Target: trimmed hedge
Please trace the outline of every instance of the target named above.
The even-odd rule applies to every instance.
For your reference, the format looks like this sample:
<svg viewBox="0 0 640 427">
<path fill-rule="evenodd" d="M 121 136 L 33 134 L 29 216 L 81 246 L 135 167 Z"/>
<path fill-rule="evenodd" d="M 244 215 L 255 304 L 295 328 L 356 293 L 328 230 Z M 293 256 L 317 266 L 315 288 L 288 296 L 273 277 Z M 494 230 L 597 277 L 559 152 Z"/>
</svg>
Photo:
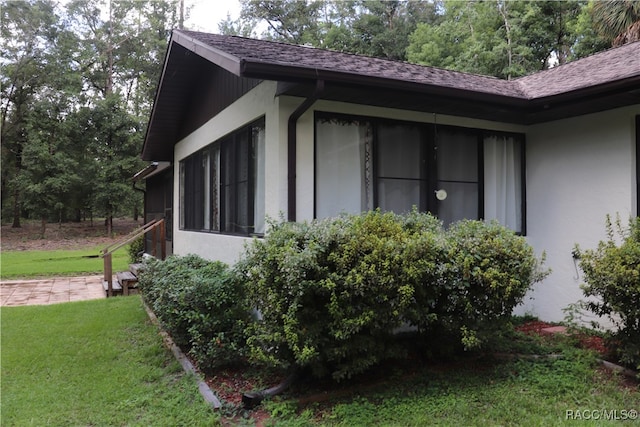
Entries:
<svg viewBox="0 0 640 427">
<path fill-rule="evenodd" d="M 251 318 L 249 309 L 246 303 L 244 285 L 224 263 L 207 261 L 195 255 L 188 255 L 183 257 L 172 256 L 163 261 L 152 259 L 147 260 L 139 279 L 139 285 L 144 299 L 154 312 L 165 329 L 169 332 L 176 344 L 188 350 L 203 369 L 237 363 L 245 354 L 245 340 L 244 331 Z"/>
<path fill-rule="evenodd" d="M 615 228 L 607 216 L 606 227 L 608 237 L 606 241 L 600 241 L 596 249 L 581 252 L 579 265 L 583 271 L 586 284 L 582 285 L 584 295 L 588 297 L 596 297 L 597 301 L 588 302 L 583 305 L 598 316 L 607 316 L 618 329 L 613 333 L 613 342 L 616 344 L 620 359 L 624 363 L 640 371 L 640 217 L 630 219 L 628 227 L 622 227 L 618 218 Z"/>
<path fill-rule="evenodd" d="M 331 375 L 337 381 L 361 372 L 385 359 L 401 354 L 403 350 L 392 337 L 397 328 L 407 324 L 416 326 L 424 333 L 443 329 L 458 335 L 466 347 L 481 345 L 483 327 L 510 319 L 512 309 L 521 302 L 530 285 L 543 277 L 533 251 L 523 238 L 495 223 L 463 221 L 445 232 L 439 220 L 430 215 L 414 212 L 405 216 L 376 211 L 305 223 L 273 223 L 266 239 L 254 241 L 235 268 L 250 284 L 247 289 L 251 302 L 262 314 L 262 319 L 250 325 L 248 344 L 254 359 L 284 366 L 294 365 L 310 367 L 317 376 Z"/>
<path fill-rule="evenodd" d="M 465 220 L 452 224 L 447 233 L 448 246 L 447 263 L 447 281 L 452 292 L 446 302 L 447 327 L 460 332 L 462 341 L 466 348 L 477 347 L 490 338 L 495 331 L 501 329 L 509 322 L 514 308 L 521 303 L 532 284 L 541 281 L 549 272 L 542 269 L 544 254 L 541 260 L 537 259 L 532 248 L 524 238 L 495 222 L 486 222 Z"/>
</svg>

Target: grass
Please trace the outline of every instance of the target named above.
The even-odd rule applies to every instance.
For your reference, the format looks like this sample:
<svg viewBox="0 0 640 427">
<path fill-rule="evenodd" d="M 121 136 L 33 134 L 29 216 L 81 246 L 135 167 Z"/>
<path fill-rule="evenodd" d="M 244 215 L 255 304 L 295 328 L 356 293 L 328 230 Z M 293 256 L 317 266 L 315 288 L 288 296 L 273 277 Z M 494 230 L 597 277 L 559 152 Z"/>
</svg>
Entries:
<svg viewBox="0 0 640 427">
<path fill-rule="evenodd" d="M 82 425 L 176 426 L 180 425 L 199 426 L 218 425 L 218 418 L 200 396 L 194 378 L 186 375 L 164 346 L 156 328 L 149 321 L 138 296 L 43 306 L 4 307 L 0 313 L 2 325 L 1 331 L 2 349 L 1 369 L 2 383 L 0 425 L 5 426 L 59 426 Z"/>
<path fill-rule="evenodd" d="M 98 274 L 103 272 L 103 259 L 98 256 L 102 248 L 92 248 L 94 249 L 70 250 L 34 251 L 3 251 L 0 255 L 0 279 L 32 278 L 50 276 L 69 276 L 85 274 Z M 113 272 L 128 270 L 129 256 L 125 246 L 112 254 Z"/>
<path fill-rule="evenodd" d="M 362 387 L 355 386 L 346 396 L 337 393 L 334 399 L 301 405 L 292 395 L 275 398 L 263 404 L 270 413 L 275 426 L 424 426 L 511 426 L 614 425 L 625 419 L 632 424 L 639 422 L 640 394 L 637 383 L 624 385 L 620 378 L 599 367 L 594 353 L 573 347 L 571 340 L 560 337 L 549 344 L 556 351 L 561 348 L 561 358 L 500 360 L 489 358 L 463 358 L 453 362 L 435 363 L 419 359 L 413 360 L 411 369 L 405 365 L 386 367 L 387 379 Z"/>
</svg>

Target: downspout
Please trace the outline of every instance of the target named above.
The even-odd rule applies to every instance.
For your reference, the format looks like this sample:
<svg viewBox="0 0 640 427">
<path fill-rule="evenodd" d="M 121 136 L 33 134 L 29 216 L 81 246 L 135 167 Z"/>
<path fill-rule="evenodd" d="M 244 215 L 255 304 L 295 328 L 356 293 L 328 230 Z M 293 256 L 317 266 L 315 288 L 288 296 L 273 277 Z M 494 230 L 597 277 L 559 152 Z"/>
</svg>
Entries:
<svg viewBox="0 0 640 427">
<path fill-rule="evenodd" d="M 324 80 L 317 80 L 315 91 L 310 97 L 306 99 L 293 111 L 288 120 L 287 137 L 287 142 L 288 158 L 287 162 L 288 178 L 288 213 L 287 217 L 290 222 L 296 222 L 296 209 L 297 205 L 296 194 L 296 173 L 297 163 L 296 159 L 297 153 L 297 122 L 301 115 L 308 110 L 311 106 L 321 95 L 324 91 Z"/>
</svg>

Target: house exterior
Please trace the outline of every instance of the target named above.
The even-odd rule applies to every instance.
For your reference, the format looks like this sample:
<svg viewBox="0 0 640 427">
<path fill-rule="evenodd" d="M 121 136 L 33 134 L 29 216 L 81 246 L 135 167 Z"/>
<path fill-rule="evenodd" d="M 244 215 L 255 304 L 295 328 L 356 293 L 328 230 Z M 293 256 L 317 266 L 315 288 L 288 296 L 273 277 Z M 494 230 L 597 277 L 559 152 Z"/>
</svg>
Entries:
<svg viewBox="0 0 640 427">
<path fill-rule="evenodd" d="M 546 252 L 550 276 L 535 286 L 519 312 L 534 314 L 548 321 L 563 320 L 563 308 L 581 298 L 581 277 L 571 252 L 576 244 L 589 249 L 605 238 L 606 215 L 636 216 L 640 210 L 640 43 L 633 43 L 545 71 L 511 81 L 362 56 L 245 38 L 175 30 L 171 37 L 142 153 L 142 159 L 171 165 L 147 179 L 147 203 L 150 216 L 168 212 L 173 254 L 195 253 L 209 259 L 234 263 L 248 240 L 266 233 L 265 217 L 301 221 L 376 208 L 404 212 L 413 207 L 436 214 L 446 224 L 463 218 L 496 220 L 525 236 L 538 253 Z"/>
</svg>

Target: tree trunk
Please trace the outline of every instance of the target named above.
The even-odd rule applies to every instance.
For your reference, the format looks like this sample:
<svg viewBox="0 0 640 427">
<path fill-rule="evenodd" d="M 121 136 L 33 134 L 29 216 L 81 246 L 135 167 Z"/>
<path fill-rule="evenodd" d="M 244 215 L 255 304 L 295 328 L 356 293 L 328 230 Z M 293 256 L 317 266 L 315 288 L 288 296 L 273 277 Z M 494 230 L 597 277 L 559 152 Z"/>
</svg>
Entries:
<svg viewBox="0 0 640 427">
<path fill-rule="evenodd" d="M 21 216 L 21 212 L 19 198 L 19 190 L 15 189 L 13 196 L 13 221 L 12 228 L 21 228 L 20 218 Z"/>
<path fill-rule="evenodd" d="M 41 220 L 41 227 L 40 231 L 41 239 L 45 239 L 46 229 L 47 221 L 47 217 L 46 215 L 42 215 Z"/>
</svg>

